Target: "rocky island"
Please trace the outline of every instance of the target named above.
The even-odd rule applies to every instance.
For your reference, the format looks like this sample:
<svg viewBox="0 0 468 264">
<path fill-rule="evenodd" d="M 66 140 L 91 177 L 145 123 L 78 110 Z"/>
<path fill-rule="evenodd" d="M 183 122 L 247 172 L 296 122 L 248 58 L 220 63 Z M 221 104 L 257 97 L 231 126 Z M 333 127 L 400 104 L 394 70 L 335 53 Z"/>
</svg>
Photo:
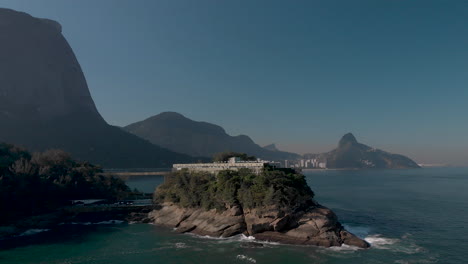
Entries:
<svg viewBox="0 0 468 264">
<path fill-rule="evenodd" d="M 253 236 L 257 239 L 288 244 L 313 245 L 326 247 L 348 245 L 367 249 L 371 245 L 344 229 L 334 212 L 313 200 L 314 194 L 307 184 L 304 176 L 290 169 L 281 169 L 265 168 L 262 173 L 256 174 L 247 169 L 221 171 L 217 175 L 204 172 L 190 172 L 186 170 L 178 171 L 167 177 L 165 182 L 156 189 L 154 196 L 155 209 L 148 215 L 155 224 L 175 228 L 180 233 L 190 232 L 196 234 L 217 237 L 228 237 L 240 234 Z"/>
</svg>

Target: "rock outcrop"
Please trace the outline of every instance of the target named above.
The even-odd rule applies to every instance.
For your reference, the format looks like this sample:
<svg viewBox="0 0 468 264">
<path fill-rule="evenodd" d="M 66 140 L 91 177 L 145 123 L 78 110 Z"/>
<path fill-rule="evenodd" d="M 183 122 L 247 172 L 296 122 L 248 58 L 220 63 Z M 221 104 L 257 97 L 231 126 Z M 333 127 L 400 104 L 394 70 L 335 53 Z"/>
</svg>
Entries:
<svg viewBox="0 0 468 264">
<path fill-rule="evenodd" d="M 406 156 L 391 153 L 364 145 L 357 141 L 353 134 L 347 133 L 340 140 L 337 148 L 329 152 L 320 154 L 305 154 L 303 158 L 314 158 L 326 163 L 328 168 L 351 169 L 378 168 L 383 169 L 394 169 L 419 168 L 418 164 Z"/>
<path fill-rule="evenodd" d="M 70 153 L 76 158 L 108 167 L 169 167 L 175 162 L 189 162 L 195 160 L 188 156 L 176 153 L 152 144 L 105 122 L 97 110 L 89 90 L 82 70 L 70 46 L 62 34 L 62 28 L 59 23 L 48 19 L 39 19 L 24 13 L 0 7 L 0 123 L 2 127 L 0 131 L 0 141 L 20 145 L 34 151 L 41 151 L 52 148 L 61 148 Z"/>
<path fill-rule="evenodd" d="M 189 232 L 201 235 L 207 235 L 215 237 L 228 237 L 239 234 L 251 235 L 260 240 L 289 244 L 310 245 L 329 247 L 345 244 L 362 248 L 366 248 L 370 246 L 367 242 L 346 231 L 338 221 L 336 215 L 329 209 L 318 204 L 311 205 L 303 210 L 278 209 L 273 206 L 264 208 L 247 209 L 243 210 L 240 206 L 234 206 L 222 212 L 218 212 L 214 209 L 209 210 L 190 208 L 183 208 L 171 203 L 162 203 L 149 213 L 149 218 L 153 219 L 155 224 L 174 228 L 181 233 Z"/>
<path fill-rule="evenodd" d="M 26 14 L 7 9 L 0 9 L 0 73 L 0 115 L 14 119 L 36 119 L 47 120 L 79 112 L 98 120 L 103 120 L 96 108 L 80 66 L 71 48 L 61 33 L 62 28 L 58 22 L 46 19 L 39 19 Z"/>
<path fill-rule="evenodd" d="M 211 157 L 216 153 L 228 151 L 246 153 L 267 160 L 273 160 L 296 159 L 300 157 L 298 154 L 264 148 L 255 143 L 251 138 L 245 135 L 233 136 L 229 135 L 222 127 L 211 123 L 194 121 L 178 113 L 172 112 L 165 112 L 144 120 L 128 125 L 124 129 L 129 132 L 145 139 L 155 144 L 177 152 L 195 156 Z"/>
</svg>

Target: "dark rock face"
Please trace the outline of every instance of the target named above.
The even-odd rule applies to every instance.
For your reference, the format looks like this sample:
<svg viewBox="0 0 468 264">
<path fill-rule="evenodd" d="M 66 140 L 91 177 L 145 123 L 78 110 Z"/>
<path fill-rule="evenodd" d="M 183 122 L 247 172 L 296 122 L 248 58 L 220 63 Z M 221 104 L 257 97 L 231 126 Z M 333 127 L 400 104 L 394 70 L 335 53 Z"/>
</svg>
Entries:
<svg viewBox="0 0 468 264">
<path fill-rule="evenodd" d="M 345 147 L 347 145 L 357 144 L 358 142 L 357 140 L 352 133 L 347 133 L 340 139 L 339 143 L 339 147 Z"/>
<path fill-rule="evenodd" d="M 356 139 L 353 134 L 349 133 L 341 138 L 337 148 L 329 152 L 320 154 L 305 154 L 304 158 L 316 158 L 327 163 L 327 168 L 356 168 L 360 169 L 365 168 L 388 168 L 392 169 L 415 168 L 419 168 L 418 164 L 409 158 L 402 155 L 389 153 L 382 150 L 376 149 L 360 143 Z"/>
<path fill-rule="evenodd" d="M 131 133 L 148 140 L 154 144 L 162 146 L 173 151 L 187 154 L 193 156 L 199 156 L 210 157 L 217 153 L 227 151 L 241 152 L 261 158 L 271 160 L 295 159 L 299 157 L 297 154 L 262 148 L 245 135 L 235 136 L 228 135 L 222 127 L 210 123 L 193 121 L 178 113 L 172 112 L 165 112 L 160 114 L 139 122 L 127 126 L 123 129 Z"/>
<path fill-rule="evenodd" d="M 345 244 L 362 248 L 366 248 L 370 246 L 367 242 L 346 231 L 338 221 L 336 215 L 329 209 L 317 204 L 300 211 L 293 211 L 289 209 L 278 209 L 273 207 L 244 210 L 237 205 L 221 213 L 213 209 L 208 211 L 203 209 L 183 208 L 173 204 L 165 203 L 148 215 L 152 218 L 155 224 L 176 228 L 179 233 L 190 232 L 201 235 L 207 235 L 217 237 L 227 237 L 239 234 L 253 235 L 257 239 L 290 244 L 312 245 L 325 247 L 338 246 Z"/>
<path fill-rule="evenodd" d="M 7 118 L 24 119 L 36 119 L 47 120 L 75 113 L 85 113 L 96 120 L 102 120 L 91 97 L 88 87 L 80 66 L 72 50 L 61 33 L 61 25 L 51 20 L 33 18 L 27 14 L 5 9 L 0 9 L 0 73 L 0 114 Z"/>
<path fill-rule="evenodd" d="M 107 124 L 98 112 L 92 99 L 80 66 L 71 48 L 63 36 L 60 24 L 52 20 L 35 18 L 27 14 L 7 9 L 0 8 L 0 123 L 3 127 L 0 131 L 0 141 L 21 145 L 33 151 L 40 151 L 52 148 L 60 148 L 71 153 L 75 158 L 85 160 L 108 167 L 169 167 L 175 162 L 188 162 L 193 160 L 189 156 L 175 153 L 154 145 L 142 139 Z"/>
</svg>

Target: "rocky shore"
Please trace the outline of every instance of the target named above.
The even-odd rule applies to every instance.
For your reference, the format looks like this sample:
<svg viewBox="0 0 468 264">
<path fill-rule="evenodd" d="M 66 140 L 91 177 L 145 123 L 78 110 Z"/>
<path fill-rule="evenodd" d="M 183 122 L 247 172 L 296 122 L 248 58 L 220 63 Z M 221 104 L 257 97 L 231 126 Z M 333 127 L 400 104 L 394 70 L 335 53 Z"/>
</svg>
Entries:
<svg viewBox="0 0 468 264">
<path fill-rule="evenodd" d="M 288 208 L 278 208 L 274 206 L 250 209 L 244 209 L 240 206 L 236 205 L 222 212 L 214 210 L 207 210 L 200 208 L 184 208 L 172 203 L 165 202 L 158 205 L 148 216 L 155 224 L 175 228 L 180 233 L 190 232 L 196 234 L 217 237 L 228 237 L 240 234 L 256 237 L 256 239 L 287 244 L 310 245 L 326 247 L 339 246 L 344 244 L 361 248 L 369 248 L 369 244 L 348 231 L 339 223 L 336 215 L 331 210 L 316 203 L 310 205 L 305 208 L 293 210 Z"/>
</svg>

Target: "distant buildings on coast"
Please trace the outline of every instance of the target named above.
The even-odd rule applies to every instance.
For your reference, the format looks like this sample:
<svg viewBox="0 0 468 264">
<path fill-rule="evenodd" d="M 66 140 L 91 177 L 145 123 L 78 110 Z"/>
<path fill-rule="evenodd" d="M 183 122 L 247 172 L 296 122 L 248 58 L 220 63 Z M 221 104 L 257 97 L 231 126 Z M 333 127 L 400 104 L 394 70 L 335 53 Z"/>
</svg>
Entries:
<svg viewBox="0 0 468 264">
<path fill-rule="evenodd" d="M 327 168 L 327 163 L 319 160 L 320 159 L 299 159 L 297 160 L 285 160 L 284 163 L 284 167 L 287 168 L 297 168 L 304 169 L 311 168 L 323 169 Z"/>
<path fill-rule="evenodd" d="M 173 171 L 179 171 L 183 169 L 187 169 L 190 171 L 203 171 L 212 173 L 216 173 L 223 170 L 238 170 L 244 168 L 250 169 L 251 170 L 258 174 L 267 166 L 278 168 L 284 168 L 303 169 L 312 168 L 323 169 L 327 168 L 326 162 L 321 162 L 317 159 L 309 159 L 289 160 L 285 160 L 284 163 L 278 162 L 260 160 L 252 161 L 243 161 L 238 157 L 231 157 L 228 161 L 224 162 L 202 163 L 177 164 L 173 164 Z"/>
<path fill-rule="evenodd" d="M 187 169 L 190 171 L 203 171 L 212 173 L 216 173 L 223 170 L 238 170 L 244 168 L 250 169 L 251 170 L 258 174 L 267 166 L 277 167 L 281 167 L 281 164 L 277 162 L 273 162 L 260 160 L 254 161 L 243 161 L 238 157 L 231 157 L 228 161 L 224 162 L 202 163 L 178 164 L 173 164 L 173 170 L 178 171 L 183 169 Z"/>
</svg>

